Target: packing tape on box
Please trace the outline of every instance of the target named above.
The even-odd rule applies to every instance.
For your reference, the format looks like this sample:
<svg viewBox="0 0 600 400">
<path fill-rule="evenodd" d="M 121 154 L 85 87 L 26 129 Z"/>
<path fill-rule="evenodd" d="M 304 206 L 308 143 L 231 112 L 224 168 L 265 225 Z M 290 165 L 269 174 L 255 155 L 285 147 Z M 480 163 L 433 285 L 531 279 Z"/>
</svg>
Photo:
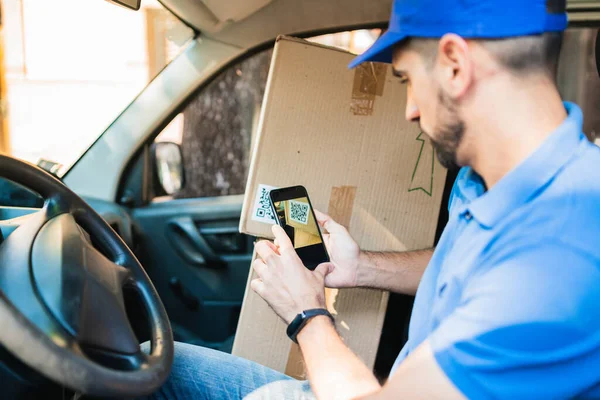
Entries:
<svg viewBox="0 0 600 400">
<path fill-rule="evenodd" d="M 350 108 L 351 112 L 357 116 L 368 116 L 372 115 L 376 97 L 384 95 L 383 94 L 387 72 L 387 64 L 369 62 L 358 65 L 355 71 Z"/>
<path fill-rule="evenodd" d="M 348 229 L 350 224 L 357 188 L 352 186 L 342 186 L 340 187 L 332 187 L 328 209 L 328 213 L 331 218 Z M 306 379 L 306 373 L 300 348 L 296 343 L 293 343 L 289 353 L 288 360 L 285 371 L 286 375 L 299 379 Z M 338 290 L 326 288 L 325 291 L 327 307 L 334 317 L 337 313 L 334 308 Z"/>
</svg>

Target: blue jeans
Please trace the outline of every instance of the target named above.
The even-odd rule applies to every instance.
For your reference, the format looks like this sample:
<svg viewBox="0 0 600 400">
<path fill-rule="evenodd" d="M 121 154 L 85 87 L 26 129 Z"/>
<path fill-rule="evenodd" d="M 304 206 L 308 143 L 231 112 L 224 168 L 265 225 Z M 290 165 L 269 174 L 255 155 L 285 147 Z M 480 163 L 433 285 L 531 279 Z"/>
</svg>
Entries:
<svg viewBox="0 0 600 400">
<path fill-rule="evenodd" d="M 197 346 L 175 342 L 175 356 L 171 374 L 168 380 L 158 391 L 151 395 L 149 399 L 165 400 L 186 399 L 209 399 L 214 400 L 229 399 L 243 399 L 247 400 L 264 399 L 280 399 L 307 400 L 315 398 L 307 381 L 298 381 L 283 374 L 253 362 L 221 352 Z M 147 343 L 143 347 L 148 348 Z"/>
</svg>

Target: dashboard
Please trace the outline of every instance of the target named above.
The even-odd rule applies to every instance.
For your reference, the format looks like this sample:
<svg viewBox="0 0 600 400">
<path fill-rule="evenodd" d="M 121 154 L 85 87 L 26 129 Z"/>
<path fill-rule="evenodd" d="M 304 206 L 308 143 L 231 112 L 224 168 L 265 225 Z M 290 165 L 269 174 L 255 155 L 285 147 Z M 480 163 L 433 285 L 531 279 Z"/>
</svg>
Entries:
<svg viewBox="0 0 600 400">
<path fill-rule="evenodd" d="M 112 202 L 84 197 L 83 199 L 99 214 L 104 218 L 111 227 L 123 240 L 129 248 L 133 249 L 135 245 L 132 220 L 126 209 Z M 19 227 L 23 220 L 27 219 L 30 215 L 39 211 L 41 207 L 22 207 L 0 206 L 0 243 L 17 228 Z"/>
</svg>

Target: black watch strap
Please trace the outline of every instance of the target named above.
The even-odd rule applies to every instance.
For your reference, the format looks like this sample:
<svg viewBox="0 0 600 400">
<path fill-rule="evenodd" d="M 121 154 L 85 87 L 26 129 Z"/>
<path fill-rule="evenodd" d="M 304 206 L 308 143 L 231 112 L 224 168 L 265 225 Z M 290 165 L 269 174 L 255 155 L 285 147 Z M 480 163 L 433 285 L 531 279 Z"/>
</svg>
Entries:
<svg viewBox="0 0 600 400">
<path fill-rule="evenodd" d="M 287 334 L 290 339 L 296 343 L 298 343 L 296 338 L 299 333 L 311 318 L 322 315 L 328 316 L 334 324 L 334 319 L 327 309 L 318 308 L 320 309 L 312 309 L 306 310 L 296 316 L 288 326 L 287 330 Z"/>
</svg>

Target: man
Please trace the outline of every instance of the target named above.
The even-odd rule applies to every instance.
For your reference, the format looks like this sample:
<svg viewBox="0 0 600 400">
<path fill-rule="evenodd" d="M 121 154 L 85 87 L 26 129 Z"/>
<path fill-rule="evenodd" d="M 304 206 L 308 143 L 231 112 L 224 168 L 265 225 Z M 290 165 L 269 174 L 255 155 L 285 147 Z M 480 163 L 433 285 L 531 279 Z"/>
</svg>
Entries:
<svg viewBox="0 0 600 400">
<path fill-rule="evenodd" d="M 212 398 L 445 398 L 600 398 L 600 150 L 587 141 L 581 130 L 583 114 L 576 105 L 562 102 L 554 81 L 562 34 L 567 24 L 563 1 L 523 0 L 395 0 L 388 31 L 369 50 L 350 65 L 355 66 L 364 61 L 392 62 L 396 74 L 407 86 L 406 119 L 417 122 L 430 137 L 442 164 L 463 166 L 451 193 L 449 221 L 435 251 L 377 254 L 361 252 L 346 230 L 322 213 L 318 215 L 332 263 L 320 265 L 313 273 L 303 267 L 283 229 L 274 226 L 276 245 L 260 241 L 255 247 L 261 259 L 252 264 L 259 277 L 250 284 L 288 325 L 303 310 L 325 308 L 324 287 L 374 287 L 416 295 L 408 342 L 402 351 L 386 384 L 381 386 L 370 371 L 342 342 L 327 314 L 310 318 L 297 333 L 311 386 L 245 360 L 191 346 L 178 345 L 173 375 L 157 397 Z"/>
</svg>

